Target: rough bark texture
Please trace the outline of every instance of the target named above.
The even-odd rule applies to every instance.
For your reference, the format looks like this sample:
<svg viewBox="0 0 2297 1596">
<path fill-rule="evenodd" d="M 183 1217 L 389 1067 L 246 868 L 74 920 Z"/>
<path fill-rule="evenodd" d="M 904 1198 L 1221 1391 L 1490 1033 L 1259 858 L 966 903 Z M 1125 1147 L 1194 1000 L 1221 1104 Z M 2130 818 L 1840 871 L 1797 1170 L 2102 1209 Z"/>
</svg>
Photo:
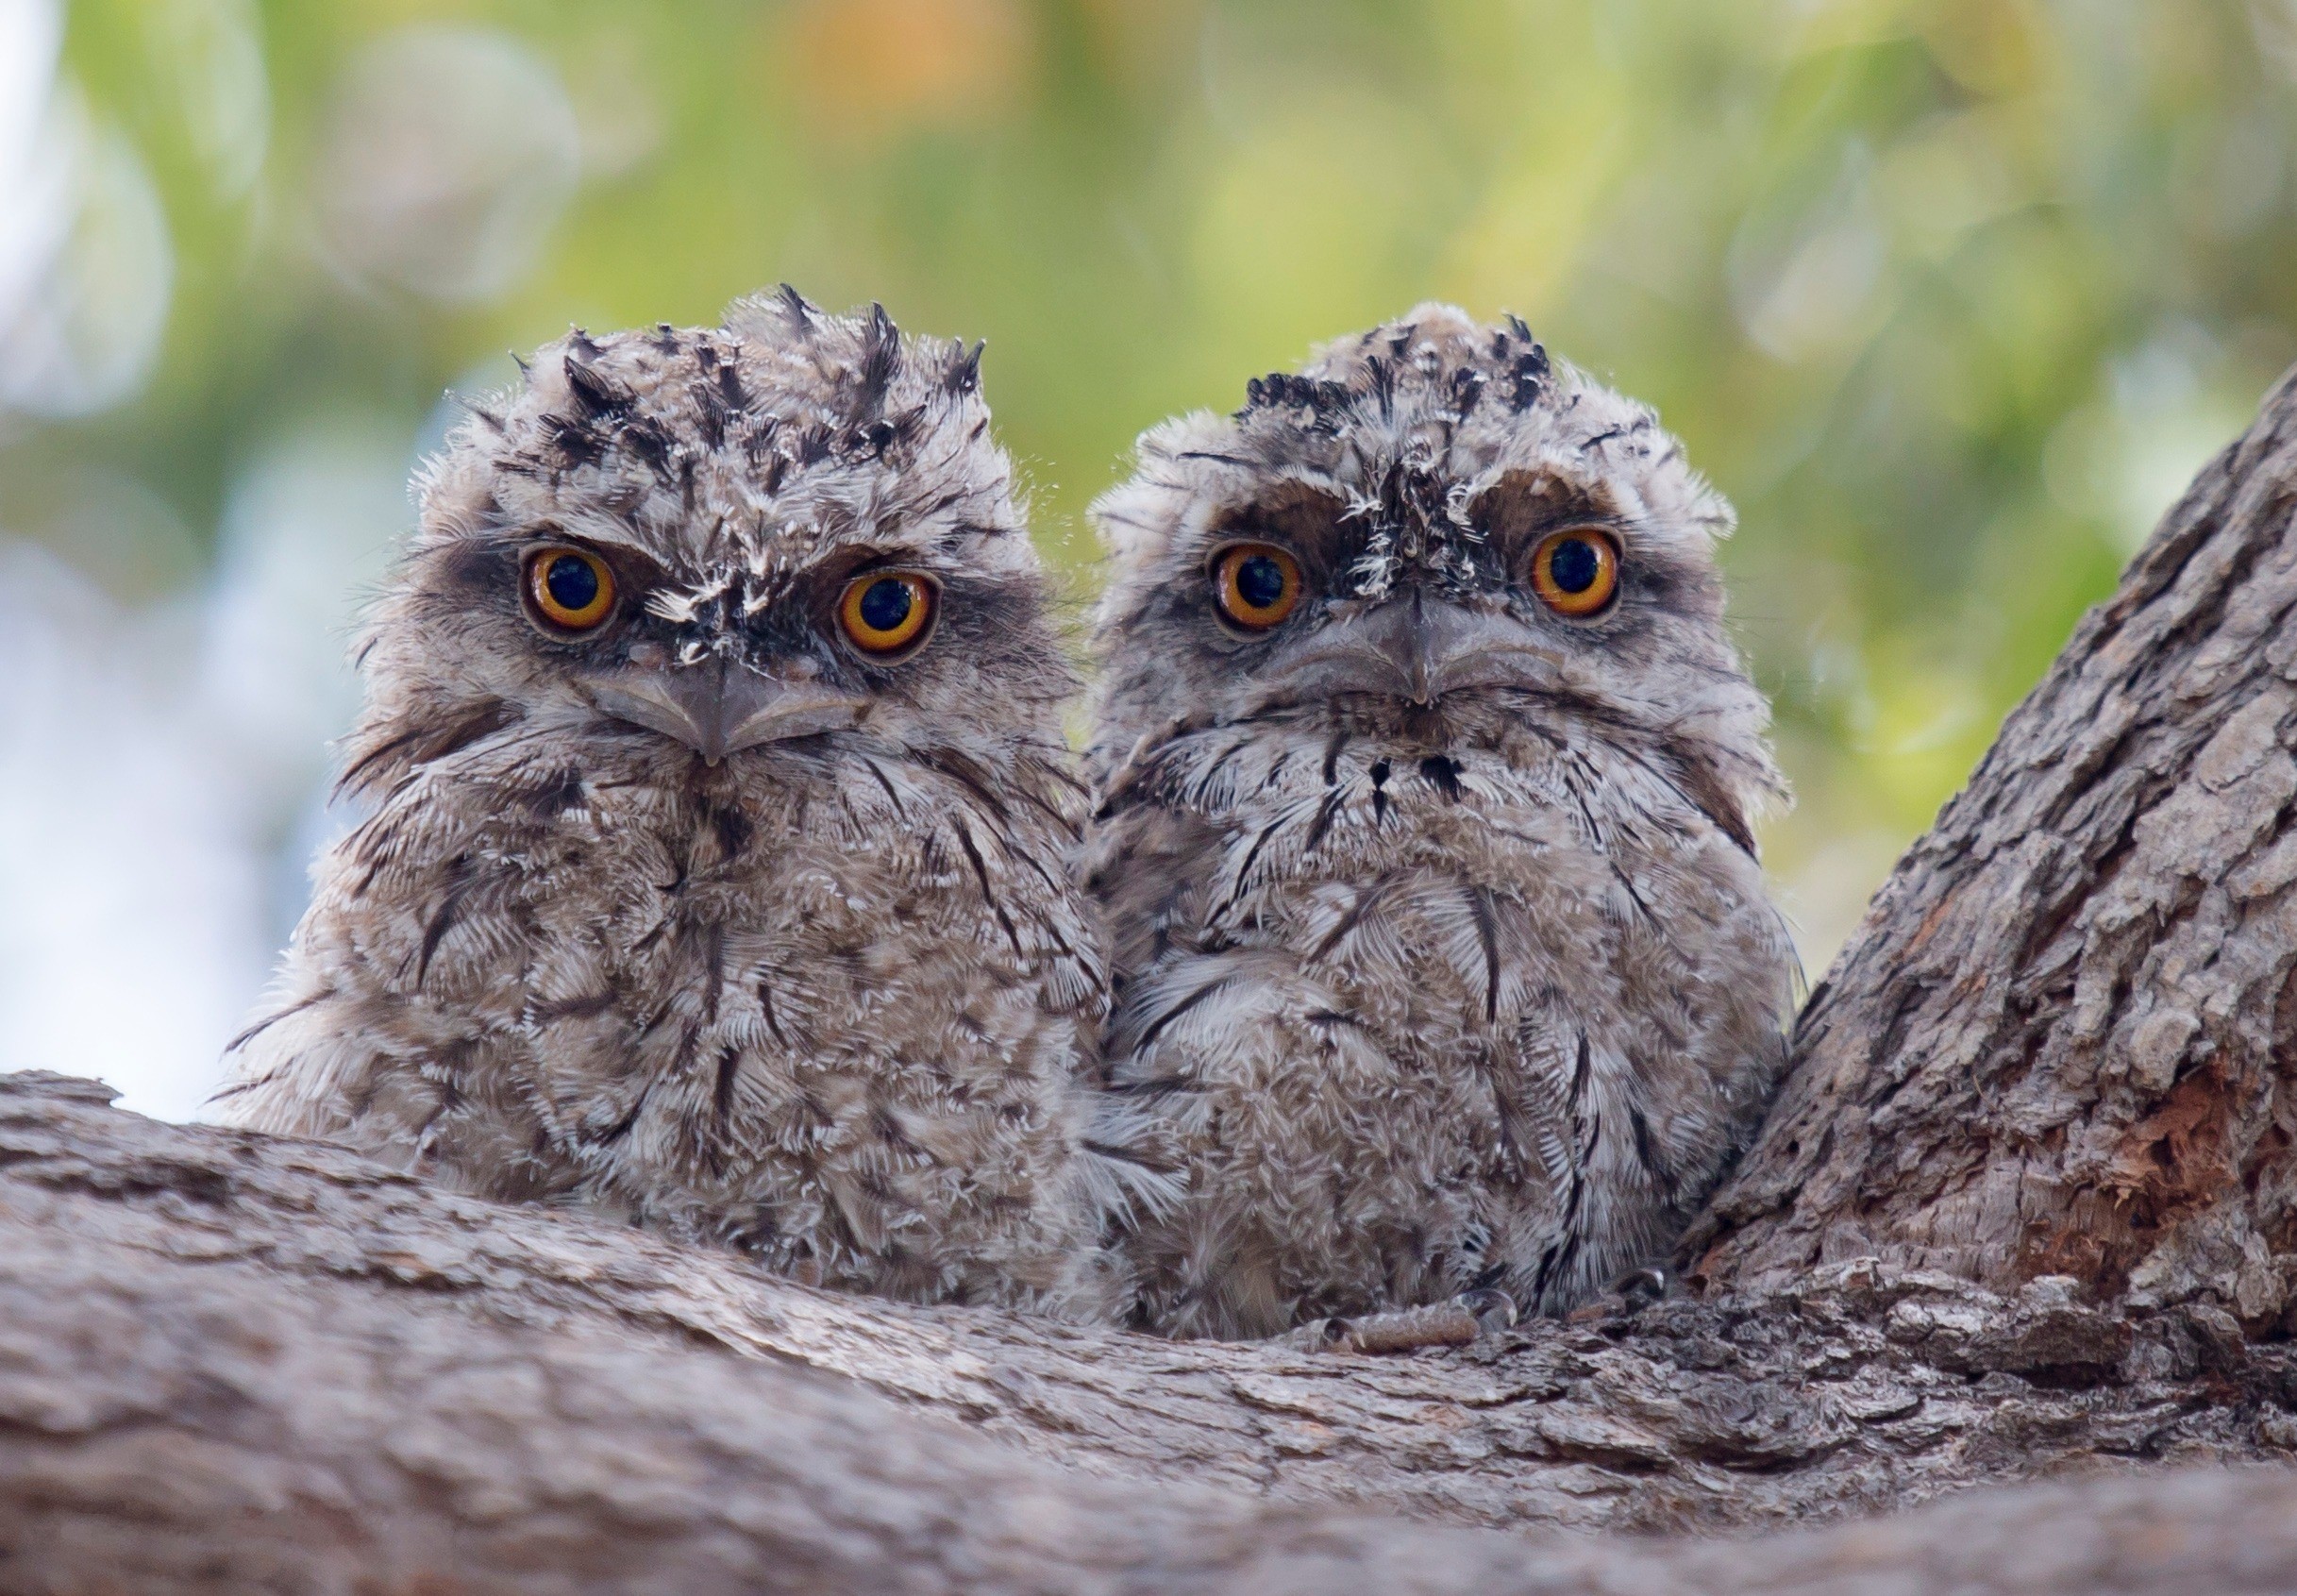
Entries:
<svg viewBox="0 0 2297 1596">
<path fill-rule="evenodd" d="M 2282 1068 L 2297 1031 L 2297 374 L 2271 393 L 2252 431 L 2206 468 L 2003 732 L 1966 789 L 1902 862 L 1800 1021 L 1793 1074 L 1758 1143 L 1692 1238 L 1700 1274 L 1742 1290 L 1773 1288 L 1823 1260 L 1861 1256 L 1949 1271 L 2004 1289 L 2048 1273 L 2080 1276 L 2099 1297 L 2143 1305 L 2199 1300 L 2231 1310 L 2252 1333 L 2287 1332 L 2297 1235 L 2297 1114 Z"/>
<path fill-rule="evenodd" d="M 1906 1590 L 1910 1577 L 1972 1591 L 2277 1589 L 2297 1586 L 2297 1470 L 2180 1474 L 1968 1498 L 1929 1518 L 1736 1541 L 1619 1541 L 1407 1523 L 1398 1516 L 1644 1525 L 1752 1520 L 1892 1502 L 2065 1461 L 2271 1453 L 2297 1426 L 2280 1408 L 2288 1361 L 2250 1351 L 2231 1323 L 2168 1318 L 2135 1326 L 2045 1286 L 2010 1304 L 1945 1279 L 1883 1281 L 1859 1268 L 1765 1306 L 1671 1303 L 1607 1327 L 1544 1326 L 1503 1346 L 1392 1362 L 1079 1332 L 988 1312 L 905 1310 L 772 1281 L 741 1261 L 541 1212 L 500 1209 L 438 1193 L 328 1147 L 159 1124 L 110 1111 L 84 1083 L 0 1077 L 0 1588 L 9 1592 L 772 1590 L 1261 1591 Z"/>
<path fill-rule="evenodd" d="M 1402 1359 L 1159 1341 L 984 1312 L 921 1310 L 810 1291 L 723 1255 L 539 1209 L 505 1209 L 435 1191 L 325 1146 L 136 1119 L 85 1083 L 0 1077 L 0 1590 L 1193 1589 L 2235 1590 L 2297 1588 L 2297 1348 L 2288 1338 L 2297 1166 L 2277 1058 L 2297 1021 L 2297 837 L 2285 836 L 2296 794 L 2297 641 L 2280 624 L 2297 598 L 2297 391 L 2285 381 L 2253 432 L 2205 474 L 1889 886 L 1804 1016 L 1788 1089 L 1758 1146 L 1688 1243 L 1698 1293 Z M 1847 1520 L 1988 1482 L 1999 1487 L 1878 1522 Z M 1555 1528 L 1673 1532 L 1669 1540 L 1572 1537 Z M 2273 1462 L 2250 1471 L 2164 1471 L 2162 1462 Z"/>
</svg>

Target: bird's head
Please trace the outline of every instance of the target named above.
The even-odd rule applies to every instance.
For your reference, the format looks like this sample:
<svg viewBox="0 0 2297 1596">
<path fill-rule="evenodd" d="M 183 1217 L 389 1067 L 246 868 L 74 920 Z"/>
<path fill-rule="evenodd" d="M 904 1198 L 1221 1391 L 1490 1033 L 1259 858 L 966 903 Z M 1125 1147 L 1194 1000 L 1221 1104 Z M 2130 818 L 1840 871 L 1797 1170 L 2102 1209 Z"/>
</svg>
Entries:
<svg viewBox="0 0 2297 1596">
<path fill-rule="evenodd" d="M 893 756 L 922 747 L 983 750 L 1016 740 L 1058 741 L 1060 710 L 1075 684 L 979 385 L 980 347 L 902 336 L 883 311 L 828 316 L 788 289 L 734 306 L 722 328 L 571 336 L 536 353 L 517 389 L 476 406 L 420 482 L 421 526 L 396 582 L 378 606 L 360 657 L 370 678 L 369 713 L 351 751 L 348 780 L 364 784 L 517 727 L 611 745 L 658 766 L 715 765 L 785 750 L 814 759 L 852 747 Z"/>
<path fill-rule="evenodd" d="M 1653 413 L 1550 357 L 1519 320 L 1484 328 L 1450 306 L 1424 305 L 1400 320 L 1326 346 L 1302 372 L 1255 378 L 1236 413 L 1183 415 L 1144 435 L 1134 476 L 1093 507 L 1113 567 L 1098 630 L 1103 665 L 1093 759 L 1103 773 L 1162 728 L 1272 720 L 1440 748 L 1523 723 L 1655 744 L 1713 776 L 1739 815 L 1778 782 L 1762 737 L 1769 714 L 1728 638 L 1713 544 L 1732 528 L 1730 506 L 1690 468 Z"/>
</svg>

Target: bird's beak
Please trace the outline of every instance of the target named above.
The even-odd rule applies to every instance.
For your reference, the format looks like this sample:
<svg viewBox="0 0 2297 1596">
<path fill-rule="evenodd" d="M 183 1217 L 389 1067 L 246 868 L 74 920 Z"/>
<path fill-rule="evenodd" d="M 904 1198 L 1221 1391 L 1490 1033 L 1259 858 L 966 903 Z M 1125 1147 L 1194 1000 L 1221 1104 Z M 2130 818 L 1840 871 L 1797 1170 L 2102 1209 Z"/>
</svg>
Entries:
<svg viewBox="0 0 2297 1596">
<path fill-rule="evenodd" d="M 1531 684 L 1551 674 L 1563 662 L 1538 634 L 1503 613 L 1484 613 L 1445 597 L 1429 598 L 1416 587 L 1367 611 L 1332 622 L 1262 673 L 1263 680 L 1293 693 L 1319 696 L 1340 693 L 1371 693 L 1426 707 L 1449 692 L 1482 686 Z"/>
<path fill-rule="evenodd" d="M 854 725 L 867 709 L 867 700 L 804 681 L 765 675 L 721 657 L 692 666 L 654 668 L 636 666 L 590 679 L 587 685 L 596 706 L 610 715 L 676 739 L 713 764 L 740 749 Z"/>
</svg>

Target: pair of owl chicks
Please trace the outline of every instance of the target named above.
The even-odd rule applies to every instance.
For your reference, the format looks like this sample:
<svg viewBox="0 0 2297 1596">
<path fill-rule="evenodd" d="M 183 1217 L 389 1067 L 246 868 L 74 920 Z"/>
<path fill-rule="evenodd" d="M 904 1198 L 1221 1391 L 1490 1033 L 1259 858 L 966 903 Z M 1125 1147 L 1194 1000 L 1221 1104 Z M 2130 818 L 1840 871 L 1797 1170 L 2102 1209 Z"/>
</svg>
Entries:
<svg viewBox="0 0 2297 1596">
<path fill-rule="evenodd" d="M 514 393 L 473 411 L 420 483 L 420 529 L 358 652 L 369 690 L 342 780 L 371 812 L 316 867 L 316 891 L 262 1017 L 236 1042 L 221 1117 L 339 1141 L 487 1198 L 585 1206 L 688 1239 L 730 1245 L 799 1280 L 920 1301 L 990 1302 L 1222 1338 L 1497 1291 L 1523 1313 L 1564 1311 L 1668 1243 L 1752 1131 L 1779 1073 L 1794 956 L 1758 870 L 1749 815 L 1781 785 L 1763 741 L 1768 711 L 1726 636 L 1713 546 L 1731 515 L 1646 410 L 1550 358 L 1518 320 L 1492 328 L 1438 305 L 1325 348 L 1303 371 L 1252 380 L 1243 410 L 1172 419 L 1142 438 L 1135 475 L 1095 507 L 1112 562 L 1094 641 L 1100 672 L 1081 769 L 1062 732 L 1078 681 L 980 389 L 980 348 L 901 335 L 882 311 L 832 317 L 790 292 L 736 305 L 719 328 L 572 336 L 541 351 Z"/>
</svg>

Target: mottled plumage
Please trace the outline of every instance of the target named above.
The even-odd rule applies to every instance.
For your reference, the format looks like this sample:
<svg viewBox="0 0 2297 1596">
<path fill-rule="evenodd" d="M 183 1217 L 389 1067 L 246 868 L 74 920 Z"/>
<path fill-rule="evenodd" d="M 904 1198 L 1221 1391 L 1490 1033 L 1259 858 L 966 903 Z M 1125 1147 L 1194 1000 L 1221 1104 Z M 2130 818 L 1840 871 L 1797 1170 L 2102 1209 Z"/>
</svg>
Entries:
<svg viewBox="0 0 2297 1596">
<path fill-rule="evenodd" d="M 1366 1314 L 1496 1286 L 1530 1312 L 1561 1312 L 1668 1244 L 1751 1134 L 1781 1069 L 1794 965 L 1788 935 L 1766 897 L 1750 828 L 1755 805 L 1782 789 L 1763 739 L 1768 711 L 1728 641 L 1712 546 L 1732 517 L 1650 412 L 1549 357 L 1519 322 L 1485 328 L 1450 307 L 1434 306 L 1327 348 L 1301 373 L 1254 380 L 1243 411 L 1174 419 L 1143 437 L 1136 475 L 1095 508 L 1114 565 L 1098 636 L 1104 663 L 1089 760 L 1100 794 L 1085 865 L 1109 919 L 1116 998 L 1107 1046 L 1133 1136 L 1186 1176 L 1182 1202 L 1132 1233 L 1140 1323 L 1173 1335 L 1266 1336 L 1313 1316 Z M 1213 586 L 1238 570 L 1255 616 L 1282 615 L 1257 631 L 1221 614 Z M 1298 565 L 1297 597 L 1287 611 L 1273 547 Z M 1603 549 L 1616 558 L 1616 594 L 1595 600 Z"/>
<path fill-rule="evenodd" d="M 263 1014 L 238 1043 L 218 1114 L 243 1125 L 336 1139 L 486 1197 L 585 1205 L 684 1237 L 729 1243 L 798 1278 L 921 1300 L 990 1300 L 1094 1312 L 1092 1241 L 1122 1171 L 1081 1148 L 1083 1104 L 1106 989 L 1097 936 L 1064 871 L 1084 804 L 1059 727 L 1075 685 L 978 385 L 978 349 L 899 335 L 883 312 L 831 318 L 789 293 L 735 306 L 722 328 L 570 337 L 539 352 L 519 389 L 473 412 L 420 483 L 420 528 L 360 650 L 368 691 L 343 780 L 372 814 L 318 864 L 315 894 Z M 931 600 L 936 623 L 914 651 L 863 652 L 845 609 L 887 573 L 910 573 L 873 599 L 878 621 Z M 578 633 L 567 622 L 611 580 L 612 618 Z"/>
</svg>

